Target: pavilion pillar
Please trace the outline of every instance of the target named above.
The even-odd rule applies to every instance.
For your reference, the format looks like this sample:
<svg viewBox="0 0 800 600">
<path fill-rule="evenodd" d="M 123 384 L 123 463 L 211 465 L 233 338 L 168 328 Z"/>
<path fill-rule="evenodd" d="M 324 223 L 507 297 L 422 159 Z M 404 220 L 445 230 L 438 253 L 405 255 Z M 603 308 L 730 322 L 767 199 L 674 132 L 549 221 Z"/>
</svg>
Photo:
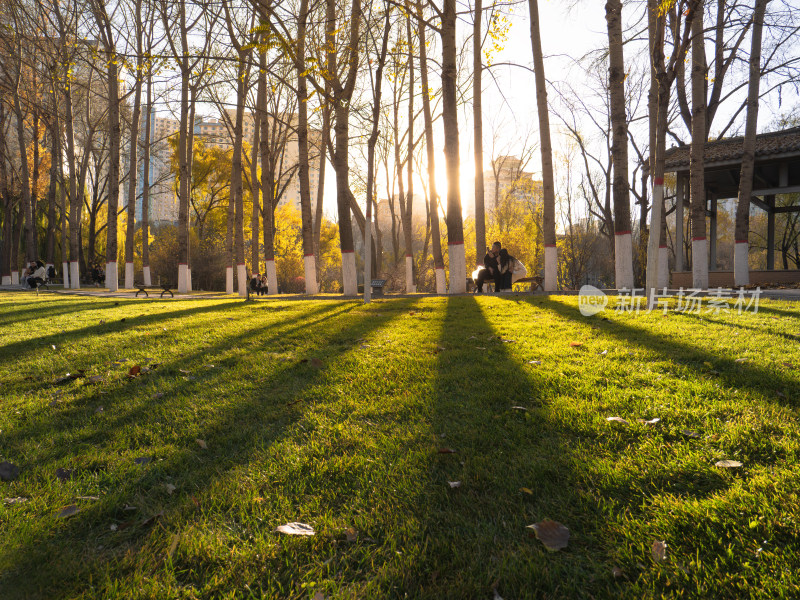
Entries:
<svg viewBox="0 0 800 600">
<path fill-rule="evenodd" d="M 767 270 L 774 270 L 774 258 L 775 236 L 775 195 L 769 195 L 765 197 L 765 201 L 769 208 L 767 218 L 768 216 L 767 229 Z"/>
<path fill-rule="evenodd" d="M 675 271 L 684 271 L 684 196 L 687 187 L 685 184 L 685 178 L 682 174 L 678 173 L 676 184 L 676 219 L 675 242 Z"/>
<path fill-rule="evenodd" d="M 711 203 L 709 223 L 710 228 L 709 235 L 709 270 L 714 272 L 717 268 L 717 199 L 715 194 L 712 194 L 710 198 L 710 205 Z"/>
</svg>

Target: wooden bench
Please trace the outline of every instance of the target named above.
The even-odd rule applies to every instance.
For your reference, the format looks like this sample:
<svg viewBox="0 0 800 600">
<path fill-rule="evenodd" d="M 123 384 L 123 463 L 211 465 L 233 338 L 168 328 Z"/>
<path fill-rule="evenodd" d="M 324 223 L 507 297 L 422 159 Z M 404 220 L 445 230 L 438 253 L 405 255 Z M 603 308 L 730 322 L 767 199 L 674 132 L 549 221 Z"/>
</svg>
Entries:
<svg viewBox="0 0 800 600">
<path fill-rule="evenodd" d="M 538 288 L 543 289 L 543 277 L 539 276 L 529 277 L 521 278 L 511 283 L 513 287 L 514 284 L 519 284 L 530 283 L 529 292 L 533 292 Z M 466 290 L 471 293 L 474 291 L 476 284 L 474 280 L 470 276 L 467 280 Z M 484 282 L 484 286 L 492 286 L 492 290 L 494 291 L 494 279 L 488 279 Z"/>
<path fill-rule="evenodd" d="M 370 284 L 372 289 L 372 297 L 379 296 L 377 297 L 383 296 L 383 289 L 386 283 L 386 279 L 372 279 Z"/>
</svg>

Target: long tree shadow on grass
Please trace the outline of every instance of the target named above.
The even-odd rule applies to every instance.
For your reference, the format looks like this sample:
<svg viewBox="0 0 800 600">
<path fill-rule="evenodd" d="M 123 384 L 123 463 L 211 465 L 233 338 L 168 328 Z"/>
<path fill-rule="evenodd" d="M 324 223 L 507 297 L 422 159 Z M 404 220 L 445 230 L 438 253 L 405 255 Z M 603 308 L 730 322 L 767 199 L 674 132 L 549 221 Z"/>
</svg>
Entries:
<svg viewBox="0 0 800 600">
<path fill-rule="evenodd" d="M 415 563 L 397 575 L 407 596 L 418 598 L 490 598 L 494 585 L 502 597 L 589 597 L 582 581 L 573 580 L 577 571 L 587 579 L 604 579 L 592 555 L 597 547 L 593 522 L 599 508 L 587 500 L 583 482 L 575 470 L 568 446 L 579 431 L 560 421 L 550 404 L 557 385 L 545 372 L 530 369 L 510 348 L 521 340 L 503 325 L 503 314 L 470 297 L 448 299 L 440 333 L 441 344 L 430 407 L 433 432 L 429 476 L 418 499 L 420 550 Z M 547 517 L 567 524 L 573 533 L 569 549 L 550 555 L 525 527 Z M 440 453 L 437 448 L 455 450 L 453 454 Z M 451 488 L 449 482 L 461 482 L 459 487 Z"/>
<path fill-rule="evenodd" d="M 207 304 L 175 310 L 166 310 L 154 313 L 127 315 L 121 319 L 109 322 L 102 322 L 77 329 L 54 333 L 48 333 L 9 344 L 0 348 L 0 360 L 5 356 L 12 358 L 23 357 L 36 351 L 43 346 L 68 344 L 82 341 L 88 338 L 129 331 L 136 328 L 157 325 L 164 321 L 199 315 L 210 312 L 224 312 L 242 306 L 242 301 L 229 301 L 225 302 L 211 301 Z M 87 311 L 94 311 L 96 302 L 87 302 Z M 109 308 L 124 308 L 128 305 L 116 306 L 112 304 Z"/>
<path fill-rule="evenodd" d="M 782 401 L 796 407 L 800 402 L 800 388 L 797 381 L 786 373 L 767 368 L 755 362 L 736 363 L 736 357 L 724 357 L 716 354 L 708 349 L 666 337 L 627 323 L 618 317 L 605 321 L 597 319 L 592 324 L 603 332 L 624 343 L 634 345 L 663 356 L 675 363 L 684 366 L 699 376 L 710 376 L 707 363 L 712 365 L 714 371 L 711 375 L 718 377 L 720 384 L 731 389 L 745 389 L 756 395 L 763 395 L 769 391 L 774 399 L 783 397 Z M 540 306 L 551 312 L 571 321 L 584 324 L 589 322 L 586 317 L 581 316 L 576 306 L 566 304 L 554 298 Z"/>
<path fill-rule="evenodd" d="M 50 319 L 84 311 L 90 306 L 90 310 L 104 310 L 118 308 L 113 300 L 108 298 L 106 302 L 96 301 L 88 301 L 84 298 L 78 299 L 47 296 L 33 301 L 24 308 L 7 308 L 4 301 L 0 306 L 0 325 L 18 325 L 24 322 L 35 320 L 39 321 L 45 316 Z M 146 304 L 150 301 L 133 299 L 125 300 L 126 304 L 133 305 Z M 17 306 L 18 302 L 8 302 L 13 306 Z"/>
<path fill-rule="evenodd" d="M 114 456 L 93 456 L 87 451 L 75 461 L 100 467 L 77 474 L 74 486 L 76 496 L 83 484 L 101 490 L 101 500 L 83 505 L 80 514 L 65 521 L 52 518 L 58 507 L 39 507 L 15 525 L 26 532 L 14 538 L 22 543 L 5 545 L 0 552 L 0 588 L 8 598 L 56 598 L 88 593 L 90 582 L 95 596 L 103 596 L 103 588 L 131 576 L 153 575 L 165 566 L 164 557 L 170 539 L 167 534 L 206 516 L 203 503 L 211 503 L 218 519 L 233 509 L 231 498 L 209 498 L 202 493 L 247 465 L 255 452 L 261 453 L 293 431 L 306 409 L 307 391 L 325 381 L 327 370 L 354 348 L 355 340 L 392 321 L 384 315 L 362 313 L 318 323 L 313 331 L 296 324 L 255 323 L 246 336 L 231 336 L 213 349 L 203 348 L 173 364 L 198 366 L 197 360 L 235 348 L 247 351 L 240 357 L 257 376 L 238 380 L 232 385 L 213 369 L 199 372 L 188 387 L 185 381 L 160 398 L 141 398 L 135 388 L 125 388 L 110 410 L 123 412 L 108 430 L 120 436 L 120 447 Z M 155 455 L 144 446 L 124 449 L 126 443 L 155 441 L 162 422 L 173 418 L 188 429 L 185 435 L 172 436 L 163 455 Z M 213 575 L 213 564 L 197 564 L 195 557 L 182 566 L 176 556 L 175 572 L 183 573 L 184 583 L 201 586 Z M 263 353 L 273 349 L 265 346 L 275 338 L 296 339 L 295 355 L 289 360 L 265 360 Z M 41 478 L 53 477 L 47 470 L 60 465 L 52 463 L 24 472 L 17 486 L 41 484 Z M 78 437 L 86 424 L 75 414 L 72 423 L 62 422 L 63 429 L 75 428 Z M 297 359 L 302 355 L 313 354 L 323 361 L 323 369 Z M 201 450 L 193 440 L 200 435 L 207 436 L 208 451 Z M 149 455 L 151 462 L 143 466 L 133 465 L 134 456 Z M 173 496 L 163 490 L 167 481 L 177 486 Z M 143 523 L 145 517 L 163 513 L 157 522 Z M 414 305 L 415 299 L 398 302 L 402 310 Z M 125 432 L 134 422 L 140 439 Z M 108 524 L 119 524 L 120 531 L 110 533 Z M 127 400 L 134 405 L 125 413 L 121 405 Z M 127 505 L 138 507 L 133 515 L 123 509 Z M 41 439 L 47 433 L 38 430 L 29 432 Z M 202 308 L 176 312 L 202 313 Z M 287 572 L 285 586 L 293 585 Z M 335 312 L 336 303 L 325 308 Z M 121 531 L 123 523 L 133 524 Z M 91 433 L 85 440 L 94 441 Z"/>
<path fill-rule="evenodd" d="M 278 327 L 258 326 L 230 337 L 215 345 L 206 345 L 192 353 L 171 357 L 158 367 L 135 379 L 128 378 L 126 374 L 132 362 L 123 364 L 114 380 L 89 385 L 78 380 L 66 390 L 76 395 L 75 399 L 61 398 L 57 410 L 45 404 L 34 410 L 26 426 L 16 428 L 3 437 L 1 448 L 8 454 L 28 440 L 39 438 L 48 440 L 39 449 L 37 462 L 58 461 L 72 456 L 79 447 L 102 449 L 106 443 L 114 440 L 118 430 L 136 422 L 149 412 L 157 413 L 172 397 L 179 396 L 197 397 L 208 390 L 226 369 L 235 368 L 240 350 L 253 344 L 267 349 L 278 343 L 291 347 L 300 341 L 297 336 L 310 327 L 320 326 L 326 321 L 350 311 L 354 307 L 331 305 L 300 312 L 289 319 L 283 319 Z M 64 427 L 64 423 L 85 423 L 93 418 L 104 426 L 72 430 Z M 209 324 L 205 323 L 193 327 L 184 333 L 191 338 L 199 335 L 195 330 Z M 218 363 L 213 366 L 198 363 L 212 358 Z M 295 362 L 302 359 L 285 357 L 281 362 Z M 272 386 L 271 391 L 274 396 L 282 390 Z M 104 409 L 94 418 L 100 405 Z"/>
</svg>

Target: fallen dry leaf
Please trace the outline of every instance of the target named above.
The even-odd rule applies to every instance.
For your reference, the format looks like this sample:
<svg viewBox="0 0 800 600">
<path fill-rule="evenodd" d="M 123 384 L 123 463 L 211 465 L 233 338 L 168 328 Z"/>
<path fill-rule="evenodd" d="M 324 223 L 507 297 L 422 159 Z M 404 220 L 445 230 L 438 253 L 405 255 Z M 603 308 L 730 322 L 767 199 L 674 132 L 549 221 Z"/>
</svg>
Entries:
<svg viewBox="0 0 800 600">
<path fill-rule="evenodd" d="M 180 538 L 180 534 L 174 534 L 172 537 L 171 543 L 167 553 L 167 557 L 171 560 L 173 555 L 177 548 Z"/>
<path fill-rule="evenodd" d="M 205 441 L 201 439 L 196 439 L 196 442 L 202 450 L 207 450 L 207 445 Z"/>
<path fill-rule="evenodd" d="M 133 365 L 130 369 L 128 373 L 128 377 L 131 378 L 137 377 L 140 373 L 142 368 L 138 365 Z"/>
<path fill-rule="evenodd" d="M 462 482 L 460 481 L 448 481 L 448 484 L 451 489 L 459 488 L 462 484 Z"/>
<path fill-rule="evenodd" d="M 325 597 L 323 593 L 319 591 L 317 591 L 312 598 L 312 600 L 325 600 Z"/>
<path fill-rule="evenodd" d="M 456 451 L 450 448 L 442 448 L 438 449 L 438 453 L 441 454 L 454 454 L 457 452 Z"/>
<path fill-rule="evenodd" d="M 9 505 L 23 503 L 28 501 L 29 499 L 25 497 L 16 497 L 12 498 L 5 498 L 2 503 Z"/>
<path fill-rule="evenodd" d="M 581 342 L 570 342 L 570 347 L 580 347 L 584 344 Z"/>
<path fill-rule="evenodd" d="M 543 521 L 527 526 L 535 531 L 537 537 L 549 551 L 557 551 L 567 547 L 570 534 L 569 529 L 561 523 L 547 519 Z"/>
<path fill-rule="evenodd" d="M 57 518 L 67 518 L 72 516 L 78 513 L 80 511 L 76 505 L 70 505 L 62 508 L 60 512 L 58 513 Z"/>
<path fill-rule="evenodd" d="M 638 422 L 643 424 L 650 425 L 654 425 L 660 422 L 660 418 L 654 418 L 649 420 L 641 419 L 637 419 Z"/>
<path fill-rule="evenodd" d="M 533 491 L 529 488 L 525 487 L 521 487 L 520 490 L 521 491 L 529 495 L 533 495 Z"/>
<path fill-rule="evenodd" d="M 320 368 L 323 366 L 323 362 L 321 359 L 317 358 L 312 358 L 310 361 L 311 365 L 316 368 Z"/>
<path fill-rule="evenodd" d="M 667 543 L 663 540 L 659 541 L 654 541 L 652 545 L 651 551 L 654 561 L 660 562 L 666 560 L 667 554 Z"/>
<path fill-rule="evenodd" d="M 616 578 L 623 576 L 623 570 L 618 567 L 613 567 L 612 570 L 612 575 Z"/>
<path fill-rule="evenodd" d="M 88 385 L 98 384 L 103 382 L 104 378 L 100 375 L 96 375 L 88 378 L 85 383 Z"/>
<path fill-rule="evenodd" d="M 358 537 L 358 533 L 353 527 L 349 527 L 343 531 L 346 537 L 346 541 L 351 542 L 356 542 Z"/>
<path fill-rule="evenodd" d="M 627 425 L 629 424 L 628 421 L 620 417 L 614 416 L 610 416 L 612 417 L 608 417 L 605 419 L 609 422 L 618 422 Z"/>
<path fill-rule="evenodd" d="M 14 480 L 18 477 L 20 470 L 18 466 L 6 461 L 0 462 L 0 480 L 6 481 L 10 481 Z"/>
<path fill-rule="evenodd" d="M 170 495 L 176 490 L 176 486 L 172 484 L 166 482 L 165 487 L 167 491 Z"/>
<path fill-rule="evenodd" d="M 691 438 L 698 439 L 700 438 L 700 434 L 696 432 L 689 430 L 685 430 L 681 432 L 683 433 L 684 436 Z"/>
<path fill-rule="evenodd" d="M 527 364 L 536 365 L 541 365 L 543 361 L 539 360 L 532 360 L 527 362 L 529 363 Z"/>
<path fill-rule="evenodd" d="M 283 533 L 287 535 L 306 536 L 312 536 L 316 534 L 312 526 L 303 523 L 295 522 L 291 522 L 286 524 L 278 526 L 275 530 L 276 533 Z"/>
<path fill-rule="evenodd" d="M 606 356 L 608 352 L 608 350 L 606 349 L 599 353 L 600 356 Z"/>
<path fill-rule="evenodd" d="M 145 465 L 151 461 L 151 457 L 145 456 L 143 457 L 139 457 L 134 460 L 134 463 L 138 465 Z"/>
<path fill-rule="evenodd" d="M 735 363 L 744 363 L 748 361 L 748 359 L 746 358 L 737 358 L 736 360 L 735 358 Z"/>
<path fill-rule="evenodd" d="M 74 499 L 77 500 L 92 501 L 96 501 L 100 499 L 99 496 L 78 496 Z"/>
<path fill-rule="evenodd" d="M 163 517 L 164 515 L 163 509 L 162 511 L 153 515 L 142 521 L 142 526 L 148 526 L 152 524 L 157 520 Z"/>
<path fill-rule="evenodd" d="M 71 479 L 73 474 L 73 469 L 62 468 L 60 467 L 56 469 L 55 474 L 59 481 L 63 482 L 67 481 Z"/>
<path fill-rule="evenodd" d="M 715 465 L 716 467 L 725 468 L 737 468 L 742 466 L 742 463 L 738 461 L 725 459 L 725 460 L 716 461 Z"/>
<path fill-rule="evenodd" d="M 511 409 L 514 410 L 524 411 L 528 411 L 529 410 L 525 407 L 519 406 L 512 406 Z"/>
</svg>

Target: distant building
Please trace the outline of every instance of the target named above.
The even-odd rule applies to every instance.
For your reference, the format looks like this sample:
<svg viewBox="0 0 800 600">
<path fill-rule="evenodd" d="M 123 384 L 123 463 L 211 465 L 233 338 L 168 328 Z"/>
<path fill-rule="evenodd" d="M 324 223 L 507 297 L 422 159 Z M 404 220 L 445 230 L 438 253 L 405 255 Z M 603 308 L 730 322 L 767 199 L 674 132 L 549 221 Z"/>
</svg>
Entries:
<svg viewBox="0 0 800 600">
<path fill-rule="evenodd" d="M 484 171 L 484 208 L 489 211 L 495 208 L 499 199 L 506 193 L 511 193 L 514 198 L 520 201 L 535 201 L 542 198 L 542 182 L 533 178 L 533 173 L 524 171 L 524 166 L 519 158 L 515 156 L 498 156 L 492 163 L 492 169 Z"/>
<path fill-rule="evenodd" d="M 172 149 L 167 139 L 179 130 L 178 119 L 157 117 L 153 111 L 151 118 L 151 139 L 149 219 L 151 223 L 176 223 L 178 218 L 178 202 L 176 181 L 170 167 Z M 208 145 L 228 150 L 233 148 L 232 124 L 235 119 L 235 110 L 227 109 L 226 118 L 196 117 L 194 125 L 194 139 L 201 139 Z M 299 151 L 296 133 L 292 131 L 289 136 L 283 159 L 283 171 L 290 174 L 283 182 L 285 190 L 279 205 L 291 204 L 300 210 L 300 190 L 298 169 Z M 312 212 L 315 212 L 319 180 L 319 149 L 323 143 L 321 130 L 309 129 L 309 151 L 310 157 L 309 172 Z M 243 118 L 243 136 L 245 141 L 251 144 L 254 136 L 254 114 L 248 111 Z M 136 220 L 141 222 L 142 214 L 141 182 L 136 202 Z M 292 113 L 289 117 L 291 127 L 296 129 L 297 115 Z M 140 144 L 144 143 L 144 128 L 141 129 Z"/>
</svg>

